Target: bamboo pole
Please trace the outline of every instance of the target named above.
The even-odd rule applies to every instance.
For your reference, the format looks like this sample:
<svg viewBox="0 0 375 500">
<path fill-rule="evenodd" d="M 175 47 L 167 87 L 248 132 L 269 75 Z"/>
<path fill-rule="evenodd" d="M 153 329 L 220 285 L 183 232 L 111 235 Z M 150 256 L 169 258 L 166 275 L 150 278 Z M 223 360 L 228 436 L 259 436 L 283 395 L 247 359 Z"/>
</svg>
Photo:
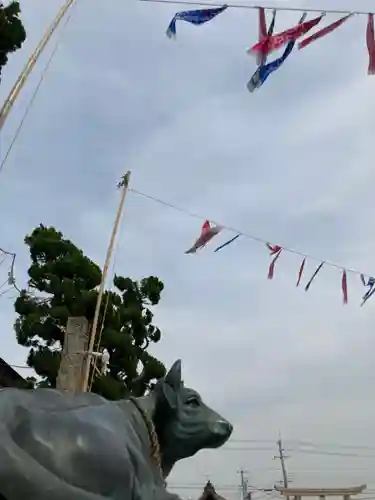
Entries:
<svg viewBox="0 0 375 500">
<path fill-rule="evenodd" d="M 43 36 L 37 47 L 29 59 L 19 76 L 12 88 L 0 111 L 0 132 L 3 127 L 10 112 L 18 96 L 34 67 L 36 63 L 49 41 L 70 7 L 77 1 L 75 0 L 66 0 L 53 21 Z"/>
<path fill-rule="evenodd" d="M 84 372 L 84 377 L 82 383 L 82 391 L 87 393 L 90 369 L 98 325 L 100 309 L 103 295 L 106 278 L 116 237 L 118 230 L 121 217 L 126 196 L 131 173 L 129 170 L 122 178 L 118 185 L 119 188 L 122 188 L 122 193 L 113 228 L 107 252 L 105 263 L 103 269 L 102 276 L 94 316 L 90 337 L 90 341 L 86 358 L 86 364 Z"/>
</svg>

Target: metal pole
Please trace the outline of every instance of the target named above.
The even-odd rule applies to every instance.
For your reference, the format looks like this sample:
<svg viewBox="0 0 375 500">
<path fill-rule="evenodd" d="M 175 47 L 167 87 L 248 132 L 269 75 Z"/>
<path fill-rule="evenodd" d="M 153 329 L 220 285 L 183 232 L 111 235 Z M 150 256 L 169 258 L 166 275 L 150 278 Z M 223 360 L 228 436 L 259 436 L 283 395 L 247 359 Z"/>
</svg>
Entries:
<svg viewBox="0 0 375 500">
<path fill-rule="evenodd" d="M 87 392 L 90 369 L 92 357 L 98 325 L 100 309 L 107 274 L 113 249 L 125 200 L 131 172 L 129 170 L 123 177 L 117 187 L 122 188 L 122 193 L 113 228 L 102 274 L 102 279 L 100 285 L 92 327 L 90 335 L 90 339 L 87 356 L 83 382 L 82 383 L 82 388 L 83 392 Z"/>
<path fill-rule="evenodd" d="M 0 111 L 0 132 L 3 127 L 8 116 L 20 92 L 26 82 L 36 63 L 50 39 L 68 10 L 77 0 L 66 0 L 66 1 L 49 27 L 35 50 L 29 59 L 12 88 Z"/>
</svg>

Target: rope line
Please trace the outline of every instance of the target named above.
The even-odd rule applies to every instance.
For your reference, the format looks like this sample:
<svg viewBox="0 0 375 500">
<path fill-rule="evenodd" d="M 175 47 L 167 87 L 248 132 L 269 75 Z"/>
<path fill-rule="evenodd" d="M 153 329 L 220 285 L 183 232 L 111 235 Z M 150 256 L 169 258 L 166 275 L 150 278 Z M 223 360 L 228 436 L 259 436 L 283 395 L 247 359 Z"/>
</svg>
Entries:
<svg viewBox="0 0 375 500">
<path fill-rule="evenodd" d="M 355 11 L 327 9 L 314 9 L 293 7 L 271 6 L 266 5 L 263 9 L 268 10 L 287 11 L 292 12 L 301 12 L 322 13 L 322 12 L 342 15 L 347 14 L 362 15 L 375 14 L 375 12 L 363 11 Z M 221 3 L 193 0 L 138 0 L 141 2 L 156 3 L 176 5 L 190 5 L 199 6 L 218 7 L 222 7 L 225 2 Z M 228 8 L 249 9 L 253 10 L 258 9 L 262 5 L 239 4 L 235 3 L 226 3 Z"/>
<path fill-rule="evenodd" d="M 347 268 L 342 265 L 316 257 L 312 255 L 298 251 L 290 247 L 284 246 L 280 244 L 283 250 L 290 253 L 319 263 L 323 262 L 327 266 L 338 269 L 343 270 L 345 269 L 347 273 L 351 273 L 359 276 L 362 275 L 369 277 L 373 275 L 364 273 L 352 268 Z M 153 196 L 132 188 L 128 188 L 128 191 L 177 211 L 190 217 L 195 218 L 201 221 L 207 220 L 207 218 L 200 214 L 188 210 Z M 230 226 L 228 226 L 214 220 L 210 219 L 210 221 L 228 231 L 239 235 L 247 239 L 261 243 L 265 245 L 272 242 L 272 239 L 265 239 L 259 236 L 245 232 Z M 147 0 L 139 0 L 142 1 L 149 1 Z"/>
</svg>

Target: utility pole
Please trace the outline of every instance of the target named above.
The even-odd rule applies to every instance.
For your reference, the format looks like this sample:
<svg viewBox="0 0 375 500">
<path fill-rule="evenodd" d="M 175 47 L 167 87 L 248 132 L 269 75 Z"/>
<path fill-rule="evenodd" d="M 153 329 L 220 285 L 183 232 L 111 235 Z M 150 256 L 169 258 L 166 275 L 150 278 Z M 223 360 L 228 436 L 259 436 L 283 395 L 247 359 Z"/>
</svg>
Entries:
<svg viewBox="0 0 375 500">
<path fill-rule="evenodd" d="M 246 478 L 245 477 L 245 473 L 248 472 L 241 468 L 238 472 L 240 475 L 240 486 L 241 496 L 241 500 L 245 500 L 247 498 L 247 494 L 248 482 Z"/>
<path fill-rule="evenodd" d="M 280 436 L 277 442 L 279 453 L 279 455 L 274 457 L 276 459 L 280 459 L 281 467 L 282 468 L 283 484 L 284 488 L 288 488 L 288 477 L 285 463 L 285 459 L 289 457 L 284 455 L 284 449 L 283 449 L 281 437 Z M 289 498 L 287 495 L 287 500 L 289 500 Z"/>
<path fill-rule="evenodd" d="M 282 446 L 282 442 L 281 437 L 277 442 L 278 447 L 279 451 L 279 457 L 278 457 L 280 460 L 282 469 L 283 481 L 284 487 L 287 488 L 288 486 L 288 478 L 285 463 L 285 459 L 284 450 Z"/>
</svg>

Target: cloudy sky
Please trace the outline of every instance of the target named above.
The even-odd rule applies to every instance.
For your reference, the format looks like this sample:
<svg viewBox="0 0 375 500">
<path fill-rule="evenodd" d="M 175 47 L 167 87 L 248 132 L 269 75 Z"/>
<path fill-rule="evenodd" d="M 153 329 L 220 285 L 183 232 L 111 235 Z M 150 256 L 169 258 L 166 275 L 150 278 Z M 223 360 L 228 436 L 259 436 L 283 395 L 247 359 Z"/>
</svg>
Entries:
<svg viewBox="0 0 375 500">
<path fill-rule="evenodd" d="M 3 215 L 0 246 L 17 253 L 16 276 L 19 287 L 25 284 L 28 256 L 22 238 L 38 224 L 55 225 L 102 265 L 119 195 L 114 186 L 125 170 L 132 169 L 131 187 L 246 233 L 371 275 L 375 249 L 375 236 L 372 231 L 375 199 L 373 195 L 374 171 L 375 78 L 368 77 L 364 17 L 353 18 L 336 33 L 300 52 L 296 51 L 256 94 L 249 94 L 245 85 L 256 67 L 245 50 L 257 40 L 256 12 L 233 8 L 203 27 L 179 24 L 175 43 L 165 37 L 165 29 L 178 6 L 127 1 L 80 0 L 62 37 L 62 42 L 0 177 L 0 210 Z M 244 237 L 221 252 L 213 254 L 214 242 L 198 255 L 183 255 L 200 230 L 202 221 L 129 192 L 116 257 L 116 272 L 138 278 L 152 274 L 165 281 L 165 293 L 154 315 L 164 334 L 155 352 L 168 365 L 181 356 L 185 382 L 199 390 L 208 403 L 235 424 L 233 438 L 222 450 L 202 453 L 177 465 L 170 478 L 170 486 L 184 498 L 196 497 L 208 476 L 225 497 L 238 499 L 239 467 L 246 469 L 251 486 L 268 488 L 281 479 L 279 462 L 273 460 L 279 431 L 285 441 L 290 475 L 295 484 L 310 486 L 345 486 L 367 482 L 369 489 L 365 499 L 375 498 L 374 370 L 373 366 L 375 301 L 359 308 L 363 288 L 357 275 L 348 274 L 349 305 L 342 306 L 340 269 L 324 267 L 308 293 L 294 287 L 301 257 L 285 253 L 279 258 L 273 282 L 266 279 L 269 257 L 265 246 Z M 4 99 L 21 69 L 60 6 L 62 0 L 22 0 L 21 4 L 29 38 L 22 51 L 12 57 L 0 87 L 0 99 Z M 41 59 L 1 133 L 2 156 L 6 153 L 55 44 L 55 38 Z M 0 297 L 2 355 L 9 363 L 24 365 L 27 352 L 16 344 L 13 327 L 12 293 Z M 370 9 L 370 0 L 295 1 L 286 4 L 295 6 Z M 299 13 L 279 13 L 276 29 L 284 29 L 297 21 Z M 307 260 L 305 281 L 319 262 Z M 228 231 L 217 237 L 217 244 L 234 235 Z"/>
</svg>

